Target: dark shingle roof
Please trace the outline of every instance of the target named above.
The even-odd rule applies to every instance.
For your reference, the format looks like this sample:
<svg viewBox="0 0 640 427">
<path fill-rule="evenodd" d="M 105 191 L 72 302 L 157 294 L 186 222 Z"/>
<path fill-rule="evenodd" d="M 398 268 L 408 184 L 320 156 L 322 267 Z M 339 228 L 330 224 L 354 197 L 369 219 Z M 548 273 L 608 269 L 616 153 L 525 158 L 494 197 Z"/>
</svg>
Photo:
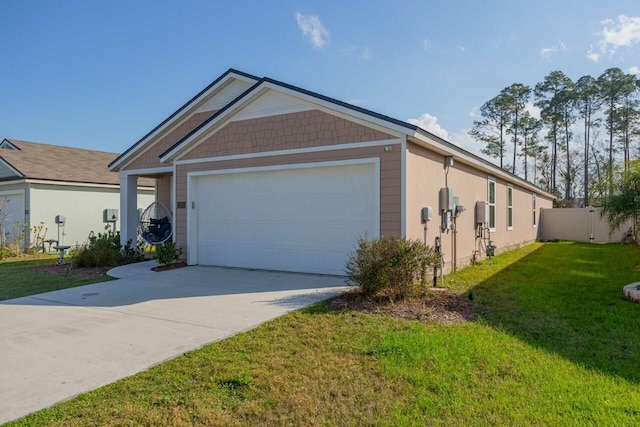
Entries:
<svg viewBox="0 0 640 427">
<path fill-rule="evenodd" d="M 119 184 L 119 174 L 108 170 L 108 164 L 118 157 L 118 153 L 113 153 L 54 145 L 10 139 L 5 140 L 18 149 L 0 148 L 0 158 L 21 174 L 20 179 L 31 179 L 98 184 Z M 154 186 L 154 180 L 140 178 L 138 184 L 144 186 Z"/>
</svg>

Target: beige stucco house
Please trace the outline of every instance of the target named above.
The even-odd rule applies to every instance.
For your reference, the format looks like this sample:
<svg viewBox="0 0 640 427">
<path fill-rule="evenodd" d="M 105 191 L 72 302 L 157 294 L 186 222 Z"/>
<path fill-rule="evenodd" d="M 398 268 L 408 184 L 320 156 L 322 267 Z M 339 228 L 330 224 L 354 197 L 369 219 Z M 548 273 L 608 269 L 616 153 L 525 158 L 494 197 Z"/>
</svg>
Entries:
<svg viewBox="0 0 640 427">
<path fill-rule="evenodd" d="M 119 155 L 113 153 L 10 139 L 0 140 L 0 244 L 19 235 L 22 228 L 30 229 L 41 224 L 47 229 L 45 238 L 55 240 L 61 244 L 72 246 L 85 243 L 91 231 L 96 233 L 105 231 L 105 226 L 119 229 L 119 179 L 118 174 L 108 170 L 107 165 Z M 155 200 L 154 180 L 141 179 L 133 190 L 137 203 L 143 208 Z M 106 209 L 117 216 L 112 223 L 112 218 L 104 218 Z M 29 245 L 30 233 L 26 232 L 24 245 Z"/>
<path fill-rule="evenodd" d="M 473 257 L 484 258 L 489 239 L 500 250 L 535 241 L 540 208 L 550 208 L 554 196 L 417 126 L 268 78 L 260 78 L 230 69 L 117 158 L 109 167 L 120 174 L 123 240 L 135 237 L 137 222 L 135 190 L 140 177 L 156 178 L 158 199 L 173 212 L 174 241 L 183 249 L 188 263 L 343 275 L 346 258 L 360 237 L 373 238 L 383 235 L 400 235 L 434 244 L 439 239 L 447 268 L 468 263 Z M 434 217 L 425 224 L 422 220 L 423 208 L 432 207 Z"/>
</svg>

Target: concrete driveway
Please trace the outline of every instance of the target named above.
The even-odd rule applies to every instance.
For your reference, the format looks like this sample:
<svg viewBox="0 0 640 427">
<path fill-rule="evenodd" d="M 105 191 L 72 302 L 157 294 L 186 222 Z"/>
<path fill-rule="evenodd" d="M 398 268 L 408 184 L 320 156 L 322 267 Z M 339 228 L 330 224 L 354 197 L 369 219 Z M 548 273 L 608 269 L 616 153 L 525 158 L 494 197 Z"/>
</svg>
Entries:
<svg viewBox="0 0 640 427">
<path fill-rule="evenodd" d="M 185 352 L 250 329 L 284 314 L 338 294 L 346 289 L 344 277 L 310 275 L 195 266 L 159 273 L 151 272 L 152 262 L 120 267 L 109 272 L 122 279 L 0 302 L 0 422 L 6 422 L 141 371 Z"/>
</svg>

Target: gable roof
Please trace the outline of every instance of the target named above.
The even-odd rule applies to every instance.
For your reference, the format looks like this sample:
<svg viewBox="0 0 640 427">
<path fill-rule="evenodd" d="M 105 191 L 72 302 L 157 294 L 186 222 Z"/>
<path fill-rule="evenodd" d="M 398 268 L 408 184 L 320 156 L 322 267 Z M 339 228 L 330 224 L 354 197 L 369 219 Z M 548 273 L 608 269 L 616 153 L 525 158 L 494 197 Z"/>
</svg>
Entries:
<svg viewBox="0 0 640 427">
<path fill-rule="evenodd" d="M 488 173 L 497 176 L 553 198 L 556 196 L 512 173 L 499 167 L 486 159 L 470 152 L 416 125 L 357 106 L 314 92 L 266 77 L 260 78 L 232 69 L 230 69 L 171 116 L 146 136 L 148 136 L 170 119 L 177 115 L 191 103 L 219 81 L 231 73 L 241 74 L 255 80 L 254 84 L 162 153 L 160 155 L 161 162 L 165 163 L 175 159 L 183 150 L 187 148 L 199 132 L 221 122 L 236 111 L 242 108 L 242 105 L 266 90 L 273 89 L 304 99 L 332 110 L 337 111 L 386 128 L 399 134 L 404 134 L 409 141 L 425 146 L 434 151 L 448 156 L 453 155 L 464 162 Z M 144 142 L 144 138 L 129 149 Z M 113 170 L 115 161 L 109 166 Z"/>
<path fill-rule="evenodd" d="M 258 81 L 259 78 L 250 74 L 231 68 L 217 78 L 163 121 L 111 162 L 109 163 L 108 168 L 113 171 L 126 160 L 129 156 L 133 154 L 154 136 L 159 131 L 164 127 L 169 124 L 175 119 L 179 118 L 180 114 L 204 97 L 219 84 L 230 77 L 240 77 L 252 81 Z"/>
<path fill-rule="evenodd" d="M 119 173 L 110 171 L 106 166 L 117 157 L 118 153 L 113 153 L 54 145 L 11 139 L 4 139 L 0 145 L 0 162 L 4 163 L 9 169 L 15 172 L 15 176 L 0 178 L 0 181 L 7 181 L 19 179 L 31 179 L 51 181 L 97 184 L 119 185 Z M 154 186 L 154 180 L 141 178 L 138 182 L 141 186 Z"/>
</svg>

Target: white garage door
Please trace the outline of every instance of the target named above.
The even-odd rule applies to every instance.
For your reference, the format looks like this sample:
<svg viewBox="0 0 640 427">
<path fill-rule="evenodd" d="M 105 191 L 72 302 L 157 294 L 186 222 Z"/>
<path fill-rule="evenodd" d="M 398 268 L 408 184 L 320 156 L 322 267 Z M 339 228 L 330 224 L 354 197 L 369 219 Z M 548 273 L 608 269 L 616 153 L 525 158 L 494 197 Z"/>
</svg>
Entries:
<svg viewBox="0 0 640 427">
<path fill-rule="evenodd" d="M 25 224 L 25 205 L 24 194 L 23 190 L 18 192 L 0 192 L 0 243 L 4 243 L 7 238 L 11 241 L 6 243 L 13 243 L 12 239 L 20 232 L 20 228 Z"/>
<path fill-rule="evenodd" d="M 348 254 L 354 247 L 359 237 L 377 237 L 379 233 L 379 191 L 377 167 L 374 163 L 357 164 L 286 169 L 275 169 L 197 176 L 191 181 L 195 204 L 190 216 L 189 247 L 197 250 L 188 257 L 191 263 L 249 268 L 331 274 L 344 274 L 344 267 Z"/>
</svg>

